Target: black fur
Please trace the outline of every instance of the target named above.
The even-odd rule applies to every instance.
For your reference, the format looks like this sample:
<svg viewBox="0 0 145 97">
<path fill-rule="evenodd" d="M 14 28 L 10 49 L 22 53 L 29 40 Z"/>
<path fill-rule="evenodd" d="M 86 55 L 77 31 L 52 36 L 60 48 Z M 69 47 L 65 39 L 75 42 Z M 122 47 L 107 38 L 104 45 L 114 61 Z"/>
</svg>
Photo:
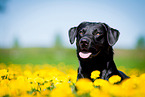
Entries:
<svg viewBox="0 0 145 97">
<path fill-rule="evenodd" d="M 105 23 L 87 22 L 83 22 L 77 27 L 72 27 L 69 31 L 69 35 L 70 43 L 73 44 L 76 37 L 77 55 L 80 64 L 78 70 L 78 74 L 77 79 L 84 78 L 88 78 L 92 80 L 90 77 L 91 76 L 91 72 L 95 70 L 99 70 L 101 72 L 100 77 L 102 79 L 108 80 L 112 75 L 118 75 L 120 76 L 122 80 L 129 77 L 127 76 L 122 72 L 118 70 L 117 69 L 115 64 L 113 60 L 113 51 L 112 47 L 117 41 L 119 37 L 119 31 L 110 27 L 106 24 Z M 81 52 L 86 53 L 91 52 L 92 54 L 87 58 L 83 58 L 78 54 Z"/>
</svg>

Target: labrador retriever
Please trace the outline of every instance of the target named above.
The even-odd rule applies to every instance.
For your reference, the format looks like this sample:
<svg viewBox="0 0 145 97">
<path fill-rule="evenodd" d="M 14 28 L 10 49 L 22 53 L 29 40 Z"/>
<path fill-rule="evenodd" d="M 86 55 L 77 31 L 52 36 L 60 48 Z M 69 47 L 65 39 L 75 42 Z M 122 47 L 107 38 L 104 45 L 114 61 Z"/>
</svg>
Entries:
<svg viewBox="0 0 145 97">
<path fill-rule="evenodd" d="M 108 80 L 111 76 L 115 75 L 119 75 L 121 78 L 121 80 L 128 78 L 130 78 L 122 72 L 118 70 L 114 62 L 113 57 L 113 51 L 112 47 L 117 41 L 119 37 L 119 31 L 113 28 L 112 28 L 105 23 L 97 22 L 83 22 L 76 27 L 72 27 L 69 31 L 69 39 L 71 44 L 73 44 L 76 37 L 77 55 L 79 62 L 79 66 L 78 71 L 77 80 L 81 78 L 88 78 L 92 80 L 93 81 L 90 76 L 91 76 L 91 72 L 95 70 L 99 70 L 100 72 L 100 78 L 106 80 Z"/>
</svg>

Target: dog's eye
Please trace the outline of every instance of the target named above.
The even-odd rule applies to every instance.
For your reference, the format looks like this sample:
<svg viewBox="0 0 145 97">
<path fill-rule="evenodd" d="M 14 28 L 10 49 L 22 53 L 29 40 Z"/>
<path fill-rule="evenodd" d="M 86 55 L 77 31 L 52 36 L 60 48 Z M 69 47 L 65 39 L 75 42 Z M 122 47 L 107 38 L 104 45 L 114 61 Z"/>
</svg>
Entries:
<svg viewBox="0 0 145 97">
<path fill-rule="evenodd" d="M 83 35 L 83 32 L 81 30 L 80 35 Z"/>
<path fill-rule="evenodd" d="M 83 35 L 84 33 L 84 31 L 82 29 L 79 33 L 81 34 L 79 35 Z"/>
<path fill-rule="evenodd" d="M 94 31 L 96 32 L 91 33 L 94 35 L 95 35 L 99 36 L 100 34 L 101 33 Z"/>
<path fill-rule="evenodd" d="M 99 36 L 101 34 L 99 33 L 95 34 Z"/>
</svg>

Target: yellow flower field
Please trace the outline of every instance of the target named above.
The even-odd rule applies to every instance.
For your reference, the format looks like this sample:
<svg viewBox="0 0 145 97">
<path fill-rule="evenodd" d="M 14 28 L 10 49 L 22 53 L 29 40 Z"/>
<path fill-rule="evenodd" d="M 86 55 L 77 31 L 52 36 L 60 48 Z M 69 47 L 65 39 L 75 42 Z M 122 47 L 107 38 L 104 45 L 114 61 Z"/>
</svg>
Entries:
<svg viewBox="0 0 145 97">
<path fill-rule="evenodd" d="M 115 75 L 110 78 L 109 81 L 98 79 L 96 78 L 99 77 L 99 71 L 93 71 L 91 77 L 95 79 L 95 80 L 96 81 L 92 82 L 88 79 L 81 79 L 76 82 L 77 75 L 77 71 L 66 65 L 66 67 L 62 66 L 57 67 L 53 67 L 53 66 L 48 64 L 40 65 L 36 65 L 28 64 L 24 65 L 12 64 L 8 65 L 8 66 L 2 63 L 0 65 L 0 96 L 7 97 L 12 97 L 21 96 L 30 97 L 34 96 L 43 97 L 47 96 L 52 97 L 145 97 L 145 73 L 139 75 L 135 73 L 130 74 L 131 78 L 123 81 L 123 82 L 119 84 L 114 84 L 121 80 L 120 77 Z M 130 72 L 132 72 L 131 69 Z"/>
</svg>

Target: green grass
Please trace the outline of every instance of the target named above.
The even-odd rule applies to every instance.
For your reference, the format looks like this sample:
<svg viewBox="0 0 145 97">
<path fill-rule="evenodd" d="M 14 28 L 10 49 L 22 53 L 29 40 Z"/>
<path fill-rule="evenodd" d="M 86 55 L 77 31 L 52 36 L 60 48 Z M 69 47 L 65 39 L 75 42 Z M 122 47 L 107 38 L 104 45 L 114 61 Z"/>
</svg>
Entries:
<svg viewBox="0 0 145 97">
<path fill-rule="evenodd" d="M 144 72 L 145 72 L 145 50 L 117 50 L 119 49 L 115 50 L 115 54 L 114 58 L 115 62 L 117 65 L 118 66 L 123 66 L 127 69 L 134 68 L 134 69 L 138 69 Z"/>
<path fill-rule="evenodd" d="M 11 64 L 49 64 L 56 65 L 60 63 L 64 63 L 66 65 L 70 65 L 74 67 L 75 68 L 77 68 L 79 65 L 76 55 L 76 51 L 75 49 L 57 48 L 21 48 L 17 49 L 0 49 L 0 63 L 4 63 L 8 65 Z M 114 52 L 115 53 L 114 56 L 115 63 L 117 64 L 117 67 L 123 66 L 127 69 L 134 68 L 144 71 L 145 71 L 145 50 L 123 50 L 115 49 Z"/>
</svg>

